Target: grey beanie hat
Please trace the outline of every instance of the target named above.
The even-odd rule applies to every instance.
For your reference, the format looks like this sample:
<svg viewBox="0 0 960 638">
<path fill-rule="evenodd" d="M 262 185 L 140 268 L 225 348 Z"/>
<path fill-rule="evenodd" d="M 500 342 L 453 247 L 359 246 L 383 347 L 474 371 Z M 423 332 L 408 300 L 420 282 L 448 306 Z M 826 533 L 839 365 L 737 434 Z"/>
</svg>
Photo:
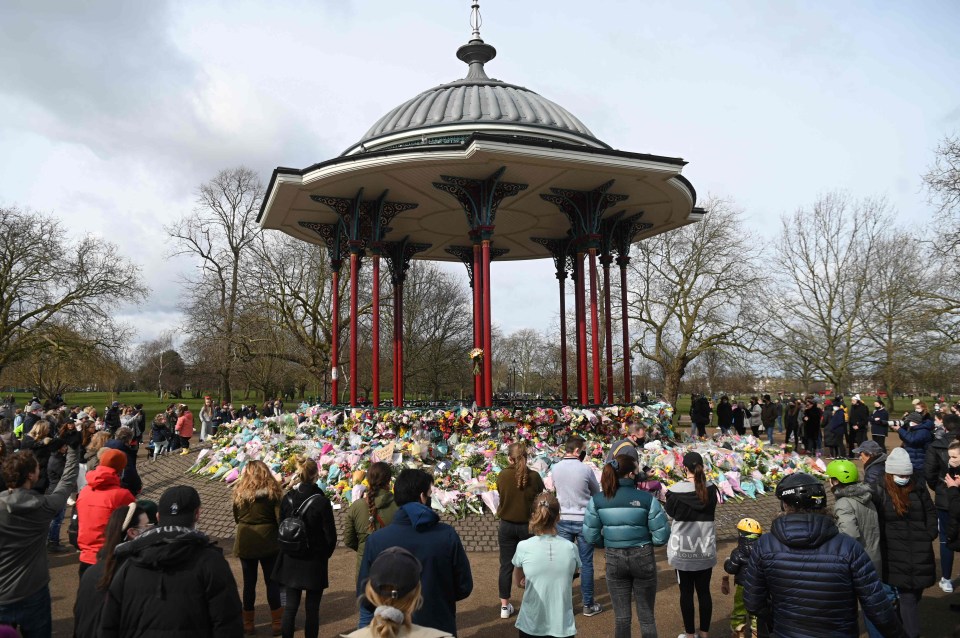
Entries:
<svg viewBox="0 0 960 638">
<path fill-rule="evenodd" d="M 910 460 L 909 455 L 904 448 L 894 448 L 888 455 L 885 465 L 885 472 L 888 474 L 906 476 L 914 474 L 914 468 Z"/>
</svg>

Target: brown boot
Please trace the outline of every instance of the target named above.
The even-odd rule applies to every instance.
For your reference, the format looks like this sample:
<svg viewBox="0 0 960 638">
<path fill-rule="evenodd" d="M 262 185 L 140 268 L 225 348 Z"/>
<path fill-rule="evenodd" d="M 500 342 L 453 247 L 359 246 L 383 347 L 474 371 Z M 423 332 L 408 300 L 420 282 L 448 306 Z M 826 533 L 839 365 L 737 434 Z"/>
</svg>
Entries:
<svg viewBox="0 0 960 638">
<path fill-rule="evenodd" d="M 271 610 L 271 624 L 273 636 L 280 636 L 282 629 L 282 620 L 283 608 L 282 607 Z"/>
<path fill-rule="evenodd" d="M 255 610 L 243 610 L 242 612 L 243 628 L 244 635 L 255 635 L 256 632 L 255 627 Z"/>
</svg>

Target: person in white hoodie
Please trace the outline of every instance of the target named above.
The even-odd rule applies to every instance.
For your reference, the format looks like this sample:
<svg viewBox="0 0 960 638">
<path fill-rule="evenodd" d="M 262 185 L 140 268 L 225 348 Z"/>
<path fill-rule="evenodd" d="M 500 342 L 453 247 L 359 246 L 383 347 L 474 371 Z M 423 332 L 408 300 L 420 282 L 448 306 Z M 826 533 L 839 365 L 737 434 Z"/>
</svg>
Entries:
<svg viewBox="0 0 960 638">
<path fill-rule="evenodd" d="M 680 607 L 685 631 L 679 638 L 707 638 L 712 616 L 712 598 L 710 590 L 712 571 L 717 562 L 715 520 L 715 512 L 718 501 L 718 489 L 706 480 L 703 457 L 698 453 L 691 451 L 683 456 L 683 465 L 686 471 L 686 480 L 672 485 L 667 492 L 665 509 L 671 520 L 671 534 L 667 547 L 668 563 L 676 569 L 680 591 Z M 694 614 L 694 592 L 699 604 L 699 632 L 696 628 Z"/>
</svg>

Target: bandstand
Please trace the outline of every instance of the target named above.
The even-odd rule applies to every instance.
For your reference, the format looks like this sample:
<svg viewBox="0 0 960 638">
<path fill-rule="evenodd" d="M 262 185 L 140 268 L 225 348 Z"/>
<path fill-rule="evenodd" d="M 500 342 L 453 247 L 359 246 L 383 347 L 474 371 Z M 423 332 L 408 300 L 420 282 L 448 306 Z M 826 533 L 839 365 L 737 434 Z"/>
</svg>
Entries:
<svg viewBox="0 0 960 638">
<path fill-rule="evenodd" d="M 339 282 L 342 267 L 349 267 L 349 403 L 357 405 L 358 302 L 359 270 L 369 260 L 372 284 L 372 403 L 380 406 L 380 322 L 381 258 L 386 260 L 392 287 L 393 317 L 403 317 L 403 283 L 411 259 L 460 261 L 466 266 L 473 295 L 473 348 L 483 350 L 480 373 L 474 377 L 474 395 L 479 406 L 492 406 L 492 321 L 490 264 L 493 259 L 504 261 L 552 258 L 555 264 L 561 317 L 566 315 L 566 281 L 569 275 L 574 290 L 576 371 L 568 372 L 566 321 L 561 321 L 561 393 L 564 404 L 614 403 L 611 267 L 615 261 L 620 271 L 622 352 L 630 352 L 626 296 L 627 267 L 632 243 L 698 221 L 706 212 L 696 207 L 696 190 L 682 175 L 683 159 L 616 150 L 594 136 L 587 127 L 563 107 L 526 88 L 488 77 L 486 67 L 497 51 L 481 39 L 478 2 L 472 2 L 472 37 L 455 55 L 469 67 L 464 78 L 426 90 L 389 111 L 340 156 L 301 169 L 275 168 L 258 219 L 263 228 L 280 230 L 304 241 L 327 246 L 333 275 L 332 391 L 338 398 Z M 403 321 L 393 322 L 393 405 L 403 405 Z M 631 398 L 630 357 L 624 357 L 623 402 Z M 603 298 L 605 343 L 600 345 L 599 301 Z M 571 392 L 568 377 L 577 381 Z M 533 281 L 530 286 L 551 284 Z"/>
</svg>

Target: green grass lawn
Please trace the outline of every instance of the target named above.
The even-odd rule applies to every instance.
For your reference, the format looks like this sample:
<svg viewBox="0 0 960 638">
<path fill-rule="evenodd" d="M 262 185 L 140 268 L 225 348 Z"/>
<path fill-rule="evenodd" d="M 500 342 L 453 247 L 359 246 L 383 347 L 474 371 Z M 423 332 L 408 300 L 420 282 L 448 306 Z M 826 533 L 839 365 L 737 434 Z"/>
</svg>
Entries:
<svg viewBox="0 0 960 638">
<path fill-rule="evenodd" d="M 92 405 L 97 411 L 98 416 L 103 416 L 106 408 L 115 400 L 128 405 L 143 404 L 145 413 L 147 429 L 157 413 L 163 412 L 170 403 L 186 403 L 196 416 L 203 404 L 203 399 L 159 399 L 155 392 L 133 392 L 116 394 L 107 392 L 74 392 L 63 395 L 67 406 L 79 405 L 83 407 Z M 18 406 L 22 407 L 31 397 L 31 393 L 14 393 Z M 199 428 L 199 419 L 197 418 L 197 425 Z"/>
</svg>

